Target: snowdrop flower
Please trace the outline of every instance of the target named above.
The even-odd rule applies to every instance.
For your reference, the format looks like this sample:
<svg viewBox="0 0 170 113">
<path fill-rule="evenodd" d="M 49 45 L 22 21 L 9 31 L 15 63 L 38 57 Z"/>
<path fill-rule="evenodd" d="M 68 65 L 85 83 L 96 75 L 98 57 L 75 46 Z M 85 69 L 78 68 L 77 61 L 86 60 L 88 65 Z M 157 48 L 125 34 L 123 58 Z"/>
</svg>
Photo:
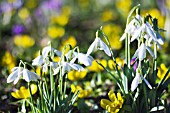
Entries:
<svg viewBox="0 0 170 113">
<path fill-rule="evenodd" d="M 62 72 L 61 72 L 63 76 L 65 73 L 72 71 L 71 70 L 83 71 L 84 69 L 82 66 L 78 65 L 79 64 L 65 62 L 63 62 L 65 61 L 61 62 L 61 65 L 55 69 L 53 75 L 55 75 L 59 73 L 60 69 L 61 68 L 62 68 Z"/>
<path fill-rule="evenodd" d="M 97 51 L 99 49 L 100 50 L 104 50 L 104 51 L 108 56 L 112 56 L 111 55 L 110 51 L 107 45 L 98 37 L 96 37 L 94 41 L 90 46 L 87 52 L 87 56 L 91 54 L 93 51 Z"/>
<path fill-rule="evenodd" d="M 120 41 L 123 41 L 126 37 L 127 32 L 128 33 L 132 35 L 135 33 L 138 28 L 140 28 L 140 25 L 142 21 L 142 18 L 138 13 L 133 20 L 126 26 L 125 32 L 120 39 Z"/>
<path fill-rule="evenodd" d="M 42 51 L 42 53 L 43 57 L 47 57 L 49 53 L 50 52 L 54 52 L 57 56 L 61 57 L 62 55 L 63 54 L 59 51 L 55 49 L 50 46 L 46 46 L 48 47 L 44 47 Z"/>
<path fill-rule="evenodd" d="M 144 23 L 143 23 L 141 27 L 135 31 L 134 35 L 132 36 L 131 41 L 132 42 L 136 39 L 138 39 L 141 35 L 141 34 L 145 33 L 149 35 L 150 39 L 151 38 L 156 42 L 157 42 L 157 38 L 151 25 L 147 22 L 146 22 Z"/>
<path fill-rule="evenodd" d="M 23 72 L 23 68 L 21 67 L 15 67 L 12 69 L 12 73 L 8 76 L 7 81 L 7 83 L 13 82 L 13 80 L 15 85 L 19 80 Z"/>
<path fill-rule="evenodd" d="M 14 81 L 14 84 L 16 84 L 19 80 L 22 76 L 24 80 L 28 82 L 33 81 L 38 81 L 36 80 L 41 78 L 35 73 L 30 71 L 29 70 L 22 67 L 15 67 L 12 69 L 12 73 L 8 76 L 7 81 L 7 83 L 9 83 L 13 81 Z"/>
<path fill-rule="evenodd" d="M 93 60 L 94 60 L 92 56 L 81 53 L 73 52 L 77 54 L 70 62 L 73 63 L 76 61 L 77 58 L 79 60 L 77 61 L 85 65 L 86 66 L 90 66 L 91 65 Z"/>
<path fill-rule="evenodd" d="M 27 82 L 33 81 L 37 81 L 37 79 L 40 79 L 40 75 L 39 77 L 36 73 L 30 71 L 27 69 L 23 69 L 23 79 Z"/>
<path fill-rule="evenodd" d="M 42 65 L 44 60 L 43 61 L 43 57 L 44 56 L 40 55 L 34 59 L 32 63 L 33 66 L 37 66 L 35 65 L 40 66 Z"/>
<path fill-rule="evenodd" d="M 154 59 L 155 57 L 155 56 L 151 49 L 147 46 L 146 45 L 145 43 L 142 43 L 138 49 L 136 51 L 133 57 L 131 58 L 135 58 L 138 57 L 141 62 L 146 56 L 146 50 L 148 50 L 148 51 Z"/>
<path fill-rule="evenodd" d="M 148 87 L 148 88 L 152 89 L 152 87 L 148 81 L 142 76 L 141 77 L 140 73 L 136 72 L 136 75 L 131 84 L 131 91 L 133 92 L 138 86 L 141 82 L 142 78 L 146 84 Z"/>
</svg>

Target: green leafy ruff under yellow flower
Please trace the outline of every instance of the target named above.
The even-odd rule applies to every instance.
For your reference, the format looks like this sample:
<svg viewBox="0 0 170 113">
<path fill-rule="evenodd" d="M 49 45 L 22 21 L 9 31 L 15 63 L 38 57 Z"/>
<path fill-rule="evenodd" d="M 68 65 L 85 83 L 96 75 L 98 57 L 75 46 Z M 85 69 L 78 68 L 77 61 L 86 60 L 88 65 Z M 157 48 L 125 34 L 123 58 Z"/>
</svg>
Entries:
<svg viewBox="0 0 170 113">
<path fill-rule="evenodd" d="M 109 112 L 111 113 L 115 113 L 120 112 L 118 111 L 122 108 L 122 104 L 124 103 L 124 101 L 120 93 L 117 93 L 117 98 L 116 95 L 113 91 L 109 91 L 108 95 L 110 100 L 105 99 L 101 99 L 100 103 L 101 107 L 105 109 Z"/>
</svg>

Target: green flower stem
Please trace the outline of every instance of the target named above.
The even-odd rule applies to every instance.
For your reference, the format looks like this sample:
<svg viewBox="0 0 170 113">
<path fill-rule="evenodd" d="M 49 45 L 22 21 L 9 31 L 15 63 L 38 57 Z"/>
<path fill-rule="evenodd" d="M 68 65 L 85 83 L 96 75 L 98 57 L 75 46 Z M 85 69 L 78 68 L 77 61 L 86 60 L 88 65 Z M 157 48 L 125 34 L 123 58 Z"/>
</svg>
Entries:
<svg viewBox="0 0 170 113">
<path fill-rule="evenodd" d="M 32 105 L 33 112 L 36 113 L 35 107 L 33 101 L 31 89 L 30 82 L 28 82 L 28 86 L 30 94 L 30 97 Z"/>
<path fill-rule="evenodd" d="M 65 75 L 65 76 L 64 89 L 64 93 L 63 93 L 65 97 L 66 92 L 67 82 L 67 80 L 68 74 Z"/>
<path fill-rule="evenodd" d="M 44 109 L 44 102 L 42 96 L 43 98 L 43 93 L 41 85 L 42 85 L 42 81 L 41 81 L 39 82 L 38 83 L 38 88 L 40 92 L 40 96 L 41 108 L 42 112 Z"/>
<path fill-rule="evenodd" d="M 50 80 L 51 92 L 53 92 L 54 88 L 54 77 L 52 73 L 52 68 L 50 64 Z"/>
<path fill-rule="evenodd" d="M 61 96 L 61 100 L 63 100 L 63 80 L 62 71 L 62 67 L 60 67 L 60 72 L 59 83 L 60 89 L 59 87 L 60 90 L 59 91 Z"/>
<path fill-rule="evenodd" d="M 157 69 L 157 45 L 155 41 L 154 44 L 154 53 L 155 57 L 154 62 L 154 69 L 153 67 L 154 77 L 158 76 L 157 75 L 156 71 Z"/>
</svg>

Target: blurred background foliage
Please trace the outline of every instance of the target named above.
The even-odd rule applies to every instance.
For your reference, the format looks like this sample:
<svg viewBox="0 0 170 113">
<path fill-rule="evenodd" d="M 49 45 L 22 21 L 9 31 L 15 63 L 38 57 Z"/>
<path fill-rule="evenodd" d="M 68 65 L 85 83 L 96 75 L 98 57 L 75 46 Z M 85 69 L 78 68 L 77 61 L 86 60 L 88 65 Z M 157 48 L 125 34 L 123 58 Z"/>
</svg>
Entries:
<svg viewBox="0 0 170 113">
<path fill-rule="evenodd" d="M 163 72 L 169 67 L 170 63 L 170 50 L 168 49 L 169 45 L 170 35 L 170 0 L 1 0 L 0 3 L 0 60 L 1 58 L 0 66 L 0 111 L 7 111 L 11 109 L 16 109 L 16 106 L 7 107 L 10 102 L 16 100 L 11 96 L 10 92 L 14 90 L 17 86 L 12 85 L 6 83 L 6 79 L 10 72 L 13 67 L 18 65 L 19 59 L 30 62 L 37 56 L 38 50 L 47 45 L 48 41 L 52 41 L 52 46 L 56 48 L 61 51 L 65 44 L 70 43 L 72 47 L 79 46 L 81 51 L 85 52 L 94 39 L 96 30 L 103 26 L 103 30 L 109 38 L 116 58 L 120 62 L 120 66 L 123 66 L 124 52 L 124 43 L 120 42 L 119 40 L 124 31 L 126 24 L 126 20 L 128 13 L 132 7 L 138 4 L 141 4 L 141 14 L 145 16 L 148 12 L 152 17 L 158 18 L 158 22 L 159 28 L 167 30 L 161 33 L 166 41 L 162 48 L 159 52 L 158 64 L 160 65 L 159 69 Z M 87 107 L 91 106 L 94 101 L 99 105 L 99 96 L 106 96 L 109 89 L 113 88 L 114 86 L 109 79 L 109 76 L 104 73 L 102 68 L 94 62 L 91 67 L 88 68 L 87 71 L 81 73 L 75 72 L 70 72 L 68 78 L 70 81 L 71 87 L 70 91 L 74 92 L 75 88 L 81 89 L 82 91 L 78 97 L 81 98 L 90 98 L 94 97 L 95 99 L 87 102 L 84 100 L 79 100 L 78 103 L 86 102 Z M 108 66 L 111 70 L 113 61 L 108 61 L 102 53 L 98 52 L 96 56 L 101 62 L 104 66 Z M 78 106 L 77 109 L 81 110 L 82 106 Z M 159 78 L 161 78 L 161 72 L 159 72 Z M 134 44 L 132 48 L 137 48 Z M 92 107 L 95 108 L 95 105 Z M 38 68 L 37 71 L 38 74 Z"/>
</svg>

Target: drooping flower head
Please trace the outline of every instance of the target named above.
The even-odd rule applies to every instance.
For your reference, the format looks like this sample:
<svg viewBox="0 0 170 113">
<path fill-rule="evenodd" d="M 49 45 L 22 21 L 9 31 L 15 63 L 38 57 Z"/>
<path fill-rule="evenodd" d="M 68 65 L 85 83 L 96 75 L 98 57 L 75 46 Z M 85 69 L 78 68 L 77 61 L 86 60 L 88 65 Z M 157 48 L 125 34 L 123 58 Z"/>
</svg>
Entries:
<svg viewBox="0 0 170 113">
<path fill-rule="evenodd" d="M 93 51 L 102 50 L 109 56 L 111 56 L 111 55 L 110 51 L 108 47 L 98 36 L 98 30 L 96 33 L 96 37 L 94 41 L 90 46 L 87 52 L 87 55 L 90 55 Z"/>
</svg>

